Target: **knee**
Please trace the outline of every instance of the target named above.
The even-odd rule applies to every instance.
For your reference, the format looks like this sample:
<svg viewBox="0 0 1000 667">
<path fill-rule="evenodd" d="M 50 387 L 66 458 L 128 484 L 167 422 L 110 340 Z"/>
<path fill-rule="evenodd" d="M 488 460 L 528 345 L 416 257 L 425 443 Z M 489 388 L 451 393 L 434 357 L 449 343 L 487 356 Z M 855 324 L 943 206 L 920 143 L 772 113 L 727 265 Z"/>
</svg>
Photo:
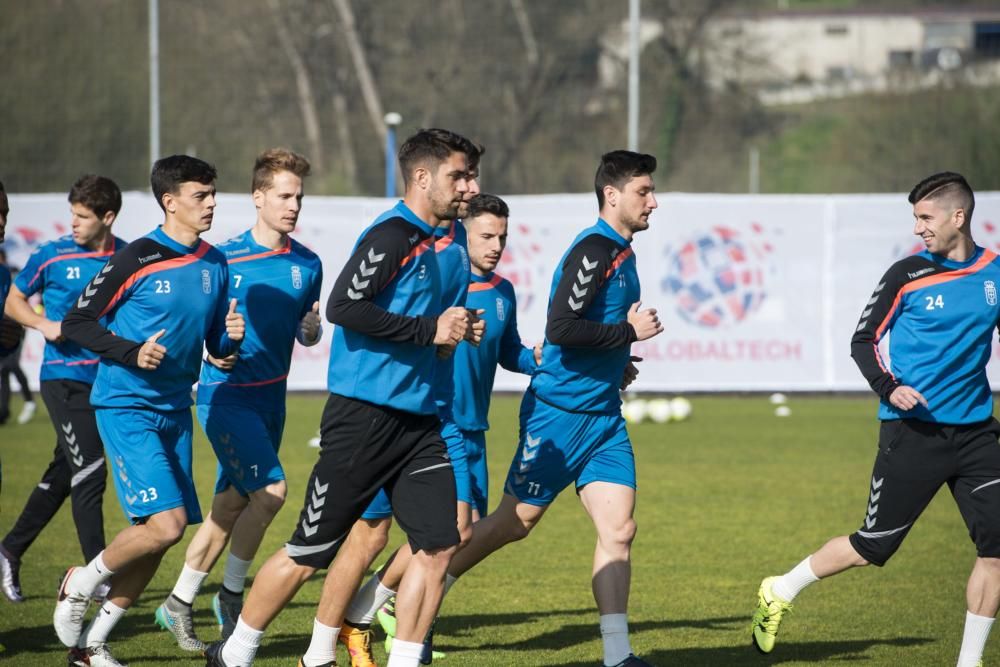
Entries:
<svg viewBox="0 0 1000 667">
<path fill-rule="evenodd" d="M 263 514 L 272 519 L 278 513 L 284 504 L 287 491 L 286 483 L 282 481 L 271 485 L 252 494 L 250 502 Z"/>
<path fill-rule="evenodd" d="M 537 522 L 515 515 L 506 522 L 505 531 L 507 538 L 511 541 L 518 541 L 527 537 L 530 533 Z"/>
<path fill-rule="evenodd" d="M 386 519 L 379 519 L 371 521 L 363 521 L 366 527 L 363 531 L 362 542 L 365 551 L 373 558 L 377 556 L 381 551 L 385 549 L 388 543 L 390 521 Z"/>
<path fill-rule="evenodd" d="M 187 524 L 185 512 L 182 509 L 180 513 L 168 512 L 153 516 L 146 524 L 152 538 L 161 550 L 166 550 L 181 541 Z"/>
<path fill-rule="evenodd" d="M 601 542 L 605 549 L 618 553 L 625 553 L 629 552 L 637 532 L 637 526 L 635 520 L 631 517 L 615 525 L 609 526 L 601 530 L 599 536 Z"/>
</svg>

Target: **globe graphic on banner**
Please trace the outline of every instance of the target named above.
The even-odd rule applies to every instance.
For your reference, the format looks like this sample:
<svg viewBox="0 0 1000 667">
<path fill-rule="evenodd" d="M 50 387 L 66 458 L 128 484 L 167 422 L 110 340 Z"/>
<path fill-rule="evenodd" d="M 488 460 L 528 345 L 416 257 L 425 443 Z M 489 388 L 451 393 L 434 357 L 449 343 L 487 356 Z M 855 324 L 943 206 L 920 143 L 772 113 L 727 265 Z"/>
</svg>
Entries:
<svg viewBox="0 0 1000 667">
<path fill-rule="evenodd" d="M 757 239 L 743 239 L 740 230 L 719 226 L 667 249 L 667 274 L 662 283 L 665 291 L 673 295 L 676 311 L 682 319 L 697 326 L 709 328 L 730 326 L 742 321 L 759 308 L 766 298 L 767 277 L 770 272 L 768 257 L 771 251 L 770 245 Z M 751 228 L 758 236 L 763 230 L 756 222 Z"/>
</svg>

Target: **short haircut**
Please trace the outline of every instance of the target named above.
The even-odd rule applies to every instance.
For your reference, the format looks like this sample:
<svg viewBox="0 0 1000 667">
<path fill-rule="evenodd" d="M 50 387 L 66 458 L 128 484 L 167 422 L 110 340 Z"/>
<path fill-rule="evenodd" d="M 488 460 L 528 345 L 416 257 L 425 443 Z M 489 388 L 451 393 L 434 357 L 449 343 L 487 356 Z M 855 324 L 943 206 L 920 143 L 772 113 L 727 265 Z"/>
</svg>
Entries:
<svg viewBox="0 0 1000 667">
<path fill-rule="evenodd" d="M 254 167 L 251 192 L 268 190 L 272 185 L 274 176 L 279 172 L 288 171 L 303 179 L 311 173 L 311 165 L 305 157 L 285 148 L 272 148 L 261 153 L 256 159 Z"/>
<path fill-rule="evenodd" d="M 918 183 L 909 194 L 908 200 L 911 204 L 915 204 L 925 199 L 935 201 L 947 200 L 947 204 L 954 210 L 961 208 L 964 212 L 966 223 L 971 222 L 975 204 L 974 193 L 965 178 L 960 174 L 953 172 L 940 172 L 927 177 Z"/>
<path fill-rule="evenodd" d="M 649 175 L 655 172 L 657 165 L 656 158 L 652 155 L 623 150 L 618 150 L 605 153 L 602 157 L 595 176 L 595 190 L 600 207 L 604 207 L 604 187 L 610 185 L 621 191 L 628 181 L 636 176 Z"/>
<path fill-rule="evenodd" d="M 114 181 L 106 177 L 92 174 L 88 174 L 80 177 L 72 186 L 68 196 L 68 201 L 72 204 L 81 204 L 95 213 L 98 218 L 103 218 L 109 211 L 117 215 L 121 209 L 122 199 L 120 188 Z"/>
<path fill-rule="evenodd" d="M 0 192 L 6 192 L 3 184 L 1 180 L 0 183 Z"/>
<path fill-rule="evenodd" d="M 498 217 L 509 218 L 509 207 L 500 197 L 491 194 L 481 193 L 474 196 L 468 203 L 468 212 L 464 219 L 470 220 L 484 214 L 492 214 Z"/>
<path fill-rule="evenodd" d="M 398 158 L 404 181 L 408 187 L 415 169 L 422 166 L 434 170 L 453 153 L 458 152 L 465 154 L 470 167 L 477 165 L 483 151 L 483 147 L 456 133 L 448 130 L 433 128 L 431 129 L 422 129 L 405 141 L 399 150 Z"/>
<path fill-rule="evenodd" d="M 154 164 L 150 175 L 151 188 L 159 206 L 165 210 L 162 201 L 162 196 L 167 193 L 176 194 L 183 182 L 195 182 L 205 185 L 212 184 L 216 179 L 217 173 L 214 167 L 208 163 L 197 158 L 185 155 L 174 155 L 157 160 Z"/>
</svg>

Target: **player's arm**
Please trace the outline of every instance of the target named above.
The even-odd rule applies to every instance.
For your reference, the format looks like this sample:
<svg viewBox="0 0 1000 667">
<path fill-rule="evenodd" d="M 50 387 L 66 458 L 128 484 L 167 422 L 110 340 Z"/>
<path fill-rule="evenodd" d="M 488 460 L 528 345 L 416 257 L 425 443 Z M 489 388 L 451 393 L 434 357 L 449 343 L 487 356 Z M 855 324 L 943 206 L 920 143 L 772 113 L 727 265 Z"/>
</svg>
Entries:
<svg viewBox="0 0 1000 667">
<path fill-rule="evenodd" d="M 523 345 L 518 329 L 516 315 L 516 300 L 512 298 L 511 307 L 511 315 L 503 331 L 500 341 L 500 352 L 498 360 L 500 365 L 508 371 L 531 375 L 536 371 L 537 365 L 535 361 L 534 350 Z"/>
<path fill-rule="evenodd" d="M 322 281 L 322 269 L 320 265 L 314 275 L 311 289 L 305 304 L 305 310 L 300 316 L 299 326 L 296 333 L 296 339 L 303 345 L 308 347 L 315 345 L 321 340 L 323 332 L 321 319 L 319 314 L 320 300 L 320 289 Z"/>
<path fill-rule="evenodd" d="M 905 282 L 906 270 L 897 263 L 886 272 L 863 309 L 861 317 L 851 341 L 851 355 L 863 375 L 871 387 L 881 398 L 888 400 L 891 394 L 902 385 L 885 365 L 878 350 L 879 342 L 890 329 L 898 316 L 901 306 L 897 298 Z"/>
<path fill-rule="evenodd" d="M 128 366 L 139 366 L 138 359 L 143 343 L 129 340 L 115 335 L 102 324 L 101 319 L 125 299 L 135 279 L 133 275 L 143 267 L 138 258 L 143 254 L 167 250 L 157 243 L 154 250 L 146 243 L 136 242 L 115 254 L 104 268 L 89 282 L 81 293 L 74 308 L 62 320 L 62 333 L 66 338 L 103 357 Z"/>
<path fill-rule="evenodd" d="M 44 265 L 50 254 L 44 246 L 31 255 L 24 268 L 18 275 L 11 285 L 4 311 L 6 315 L 25 327 L 36 329 L 44 336 L 47 341 L 56 342 L 62 340 L 61 323 L 47 318 L 37 313 L 28 301 L 30 297 L 40 291 L 44 283 Z"/>
<path fill-rule="evenodd" d="M 433 317 L 413 317 L 390 312 L 374 302 L 375 298 L 392 280 L 412 248 L 410 238 L 415 229 L 401 220 L 391 220 L 376 226 L 362 239 L 339 275 L 327 304 L 326 317 L 332 323 L 363 334 L 396 342 L 410 342 L 427 346 L 433 344 L 437 330 L 437 319 Z"/>
<path fill-rule="evenodd" d="M 583 240 L 567 255 L 562 268 L 562 273 L 549 308 L 545 335 L 547 340 L 557 345 L 575 347 L 616 348 L 627 346 L 638 339 L 635 328 L 626 320 L 608 324 L 587 320 L 584 315 L 606 282 L 613 262 L 611 255 L 613 245 L 602 237 L 594 235 Z"/>
<path fill-rule="evenodd" d="M 245 324 L 242 313 L 237 311 L 238 304 L 236 299 L 229 298 L 229 282 L 228 265 L 221 266 L 222 276 L 221 284 L 225 286 L 225 290 L 222 296 L 216 302 L 211 326 L 206 336 L 205 343 L 208 354 L 218 359 L 228 357 L 239 350 L 244 336 Z"/>
</svg>

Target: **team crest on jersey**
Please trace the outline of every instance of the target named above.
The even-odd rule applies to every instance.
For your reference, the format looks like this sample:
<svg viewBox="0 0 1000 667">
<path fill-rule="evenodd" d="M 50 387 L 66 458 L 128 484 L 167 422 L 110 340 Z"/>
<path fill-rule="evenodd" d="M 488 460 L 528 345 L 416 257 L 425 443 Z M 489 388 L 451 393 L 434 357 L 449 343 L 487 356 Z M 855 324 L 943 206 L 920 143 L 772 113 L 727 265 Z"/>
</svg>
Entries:
<svg viewBox="0 0 1000 667">
<path fill-rule="evenodd" d="M 201 272 L 202 285 L 202 289 L 205 294 L 211 294 L 212 289 L 210 271 L 204 268 Z"/>
<path fill-rule="evenodd" d="M 496 300 L 496 308 L 497 316 L 500 321 L 505 321 L 505 312 L 504 303 L 502 299 L 498 297 Z"/>
<path fill-rule="evenodd" d="M 302 288 L 302 275 L 300 267 L 294 264 L 291 268 L 291 275 L 293 288 L 297 290 Z"/>
<path fill-rule="evenodd" d="M 421 263 L 420 268 L 418 274 L 418 279 L 423 280 L 426 276 L 427 271 L 426 264 Z"/>
<path fill-rule="evenodd" d="M 990 280 L 986 280 L 984 283 L 985 298 L 988 305 L 993 306 L 997 304 L 997 290 L 994 281 Z"/>
</svg>

